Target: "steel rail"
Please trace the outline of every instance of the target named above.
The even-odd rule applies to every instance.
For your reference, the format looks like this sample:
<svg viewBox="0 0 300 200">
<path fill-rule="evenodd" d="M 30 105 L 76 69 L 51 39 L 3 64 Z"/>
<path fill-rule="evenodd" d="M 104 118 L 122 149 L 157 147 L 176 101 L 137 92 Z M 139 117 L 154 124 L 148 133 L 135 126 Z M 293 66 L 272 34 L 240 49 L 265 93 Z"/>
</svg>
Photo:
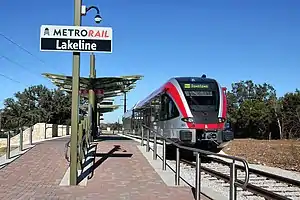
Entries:
<svg viewBox="0 0 300 200">
<path fill-rule="evenodd" d="M 273 179 L 273 180 L 281 182 L 292 185 L 299 187 L 300 187 L 300 181 L 298 181 L 294 179 L 292 179 L 285 177 L 274 174 L 269 173 L 264 171 L 256 170 L 258 169 L 249 168 L 249 173 L 250 173 L 261 176 L 265 177 L 269 179 Z M 224 164 L 222 165 L 230 166 L 230 163 L 226 162 L 226 161 L 215 158 L 209 158 L 213 161 L 217 163 Z M 236 168 L 241 170 L 243 171 L 245 170 L 244 167 L 237 164 L 236 167 Z"/>
<path fill-rule="evenodd" d="M 245 188 L 242 188 L 255 194 L 263 197 L 267 199 L 286 200 L 291 200 L 291 199 L 281 195 L 275 193 L 267 190 L 263 188 L 256 186 L 250 183 L 249 182 Z M 217 171 L 210 169 L 206 167 L 201 166 L 201 170 L 217 178 L 224 180 L 225 182 L 229 182 L 230 181 L 230 177 L 229 176 Z M 181 162 L 195 168 L 196 166 L 196 164 L 192 162 L 182 159 L 181 158 Z M 243 181 L 237 179 L 236 181 L 238 185 L 243 185 Z"/>
<path fill-rule="evenodd" d="M 280 182 L 295 186 L 300 187 L 300 181 L 293 179 L 292 179 L 274 174 L 273 174 L 263 171 L 258 170 L 253 168 L 249 168 L 249 173 L 250 173 L 268 178 L 268 179 L 272 179 L 276 181 L 280 181 Z M 230 166 L 230 163 L 220 159 L 216 158 L 209 157 L 209 159 L 213 161 L 214 162 L 228 166 Z M 237 164 L 236 163 L 236 168 L 240 170 L 245 171 L 245 169 L 244 167 Z M 131 137 L 135 137 L 136 138 L 141 139 L 141 137 L 136 135 L 132 135 L 130 134 Z M 157 144 L 164 144 L 161 142 L 157 142 Z"/>
<path fill-rule="evenodd" d="M 230 200 L 236 200 L 236 188 L 239 183 L 236 179 L 236 173 L 235 162 L 238 161 L 242 162 L 245 168 L 245 175 L 244 180 L 240 186 L 245 189 L 249 181 L 249 174 L 248 169 L 249 167 L 247 161 L 244 159 L 232 156 L 227 155 L 223 155 L 207 151 L 195 148 L 184 146 L 181 145 L 164 136 L 156 130 L 145 125 L 146 124 L 140 123 L 141 137 L 141 146 L 144 146 L 144 139 L 145 141 L 144 133 L 144 129 L 148 130 L 147 131 L 146 138 L 146 152 L 149 152 L 150 148 L 150 134 L 152 131 L 153 137 L 153 160 L 157 160 L 157 141 L 162 139 L 163 145 L 163 154 L 162 158 L 163 164 L 162 168 L 165 170 L 166 162 L 166 143 L 171 144 L 176 147 L 176 160 L 175 181 L 175 185 L 180 185 L 180 150 L 186 150 L 192 152 L 196 155 L 196 161 L 197 163 L 195 181 L 195 196 L 196 200 L 200 200 L 201 186 L 201 156 L 205 155 L 208 156 L 215 156 L 220 158 L 224 158 L 232 160 L 232 162 L 230 165 L 230 179 L 229 183 L 230 185 L 229 192 L 229 196 Z M 164 132 L 161 128 L 159 132 Z"/>
<path fill-rule="evenodd" d="M 211 155 L 224 158 L 230 159 L 234 161 L 238 161 L 242 162 L 245 168 L 245 177 L 243 185 L 240 187 L 245 188 L 249 181 L 249 173 L 248 171 L 249 167 L 247 161 L 244 159 L 232 156 L 219 154 L 203 150 L 195 148 L 183 146 L 176 143 L 170 139 L 163 136 L 162 134 L 158 133 L 158 131 L 143 124 L 142 123 L 142 127 L 147 129 L 153 132 L 153 134 L 158 135 L 162 138 L 154 138 L 154 144 L 157 143 L 157 139 L 162 139 L 169 143 L 173 144 L 176 147 L 180 149 L 184 149 L 189 151 L 199 153 L 203 155 Z M 144 141 L 144 138 L 143 139 Z"/>
<path fill-rule="evenodd" d="M 267 199 L 291 200 L 289 199 L 291 198 L 286 197 L 265 189 L 257 186 L 250 183 L 248 183 L 246 187 L 242 188 L 257 195 L 261 196 Z M 251 168 L 248 169 L 249 173 L 260 176 L 290 185 L 294 185 L 295 186 L 300 187 L 300 181 L 277 175 Z M 206 167 L 201 167 L 201 170 L 213 176 L 214 177 L 224 180 L 225 182 L 229 182 L 231 178 L 227 175 L 223 174 L 220 172 L 210 169 Z M 209 157 L 207 157 L 211 160 L 219 164 L 225 165 L 230 167 L 230 163 L 226 161 L 217 158 Z M 182 159 L 179 160 L 184 163 L 193 167 L 196 167 L 196 164 L 186 160 Z M 237 164 L 236 163 L 235 168 L 245 172 L 245 167 Z M 236 179 L 236 184 L 241 187 L 242 186 L 244 182 L 240 180 Z M 126 134 L 136 138 L 141 139 L 141 137 L 137 135 L 128 134 Z M 157 141 L 157 144 L 163 144 L 163 142 Z M 154 141 L 152 137 L 152 142 Z"/>
</svg>

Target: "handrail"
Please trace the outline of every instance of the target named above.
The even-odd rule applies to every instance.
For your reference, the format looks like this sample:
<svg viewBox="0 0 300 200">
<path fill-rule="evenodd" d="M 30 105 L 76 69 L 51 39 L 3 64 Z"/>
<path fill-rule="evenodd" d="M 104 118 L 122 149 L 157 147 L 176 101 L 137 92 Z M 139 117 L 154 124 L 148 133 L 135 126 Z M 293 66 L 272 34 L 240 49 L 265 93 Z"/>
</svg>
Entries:
<svg viewBox="0 0 300 200">
<path fill-rule="evenodd" d="M 237 157 L 227 155 L 219 154 L 212 152 L 207 151 L 195 148 L 184 146 L 180 145 L 169 139 L 157 132 L 157 130 L 151 128 L 146 126 L 147 125 L 142 125 L 146 128 L 152 131 L 152 132 L 156 132 L 156 134 L 160 135 L 162 138 L 170 143 L 171 143 L 175 146 L 181 149 L 183 149 L 191 151 L 209 155 L 213 155 L 216 156 L 231 159 L 235 159 L 233 160 L 239 161 L 244 163 L 244 165 L 248 165 L 247 161 L 244 159 Z"/>
<path fill-rule="evenodd" d="M 233 161 L 230 165 L 230 199 L 236 199 L 236 185 L 240 185 L 240 186 L 245 189 L 249 181 L 249 167 L 248 162 L 244 159 L 233 156 L 219 154 L 203 150 L 185 146 L 178 144 L 166 137 L 161 134 L 156 130 L 145 125 L 146 124 L 141 124 L 142 146 L 144 145 L 144 128 L 148 129 L 147 136 L 147 151 L 149 151 L 150 132 L 154 133 L 154 141 L 153 154 L 153 158 L 156 159 L 157 143 L 157 134 L 161 137 L 163 141 L 163 170 L 165 170 L 166 160 L 165 161 L 166 153 L 166 142 L 170 143 L 176 147 L 176 172 L 175 177 L 176 175 L 175 184 L 179 184 L 179 179 L 180 164 L 179 149 L 183 149 L 197 153 L 196 158 L 196 199 L 200 199 L 200 190 L 201 172 L 200 174 L 201 164 L 200 155 L 203 154 L 208 155 L 212 155 L 218 157 L 230 159 Z M 238 182 L 236 176 L 237 176 L 236 171 L 235 161 L 239 161 L 242 162 L 245 168 L 245 176 L 244 183 L 240 184 L 241 181 Z"/>
<path fill-rule="evenodd" d="M 68 160 L 66 161 L 70 163 L 70 157 L 68 155 L 68 149 L 70 148 L 70 144 L 71 140 L 69 140 L 65 145 L 65 150 L 66 148 L 65 153 L 65 159 Z"/>
<path fill-rule="evenodd" d="M 81 170 L 83 170 L 83 166 L 82 168 L 83 162 L 87 161 L 86 160 L 86 156 L 88 152 L 88 149 L 90 145 L 87 137 L 89 132 L 90 131 L 85 131 L 85 133 L 82 137 L 79 145 L 79 156 L 78 154 L 79 159 L 82 159 L 80 160 L 79 161 L 81 166 Z M 82 153 L 83 155 L 83 156 L 81 155 Z"/>
<path fill-rule="evenodd" d="M 82 172 L 80 173 L 83 173 L 84 164 L 87 160 L 87 156 L 89 155 L 89 150 L 91 146 L 91 140 L 92 142 L 91 136 L 92 130 L 90 125 L 90 129 L 87 130 L 87 127 L 81 128 L 80 127 L 80 131 L 84 132 L 83 136 L 82 133 L 78 135 L 82 135 L 82 137 L 78 146 L 78 156 L 79 160 L 78 161 L 80 165 Z M 94 173 L 93 167 L 92 165 L 91 174 L 89 174 L 88 179 L 90 179 L 93 177 Z M 96 153 L 96 151 L 93 156 L 94 156 L 93 160 L 95 161 Z"/>
</svg>

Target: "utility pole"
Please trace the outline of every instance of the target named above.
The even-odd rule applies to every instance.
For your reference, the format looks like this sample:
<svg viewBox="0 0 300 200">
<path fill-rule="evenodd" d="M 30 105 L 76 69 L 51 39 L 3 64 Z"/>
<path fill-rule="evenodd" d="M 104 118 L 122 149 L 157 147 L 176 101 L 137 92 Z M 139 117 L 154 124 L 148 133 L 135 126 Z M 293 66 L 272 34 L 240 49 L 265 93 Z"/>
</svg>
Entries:
<svg viewBox="0 0 300 200">
<path fill-rule="evenodd" d="M 80 60 L 80 52 L 73 52 L 73 59 L 72 80 L 72 101 L 71 122 L 71 132 L 70 153 L 70 185 L 77 185 L 77 179 L 78 175 L 77 168 L 77 156 L 78 130 L 78 123 L 79 113 L 78 109 L 79 105 L 79 92 Z M 74 26 L 81 26 L 81 10 L 82 0 L 74 0 Z"/>
</svg>

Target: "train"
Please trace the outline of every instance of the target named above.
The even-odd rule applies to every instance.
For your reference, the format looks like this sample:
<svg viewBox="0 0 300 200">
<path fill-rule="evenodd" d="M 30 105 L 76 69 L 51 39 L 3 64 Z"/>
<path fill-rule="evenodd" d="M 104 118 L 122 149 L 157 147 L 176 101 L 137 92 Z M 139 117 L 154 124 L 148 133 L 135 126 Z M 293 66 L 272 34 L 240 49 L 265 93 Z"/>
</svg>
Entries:
<svg viewBox="0 0 300 200">
<path fill-rule="evenodd" d="M 167 82 L 157 89 L 144 99 L 138 102 L 129 110 L 122 117 L 124 133 L 141 134 L 140 129 L 140 124 L 142 123 L 147 126 L 158 131 L 163 136 L 181 145 L 187 146 L 214 152 L 219 152 L 234 139 L 234 135 L 230 128 L 230 124 L 227 119 L 227 108 L 226 87 L 222 87 L 214 78 L 207 78 L 204 73 L 201 77 L 176 77 L 170 78 Z"/>
</svg>

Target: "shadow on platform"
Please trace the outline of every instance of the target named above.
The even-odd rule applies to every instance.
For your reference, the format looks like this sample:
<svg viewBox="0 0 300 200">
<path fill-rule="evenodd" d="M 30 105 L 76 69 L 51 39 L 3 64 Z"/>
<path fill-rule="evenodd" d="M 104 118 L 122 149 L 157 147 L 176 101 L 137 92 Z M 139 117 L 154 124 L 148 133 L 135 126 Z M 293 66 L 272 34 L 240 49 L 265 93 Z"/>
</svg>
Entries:
<svg viewBox="0 0 300 200">
<path fill-rule="evenodd" d="M 92 155 L 93 159 L 89 159 L 83 164 L 83 168 L 87 167 L 88 166 L 93 162 L 93 163 L 89 168 L 79 175 L 78 179 L 78 183 L 79 183 L 84 179 L 87 177 L 90 179 L 93 177 L 94 171 L 99 166 L 110 157 L 120 157 L 118 158 L 125 157 L 132 157 L 133 154 L 129 153 L 114 153 L 121 150 L 123 151 L 121 152 L 126 152 L 126 150 L 121 149 L 121 146 L 119 145 L 114 145 L 114 148 L 109 151 L 110 152 L 104 153 L 96 153 L 96 151 L 98 149 L 94 147 L 98 145 L 95 145 L 91 148 L 94 148 L 95 150 L 89 151 L 89 153 L 87 155 L 88 157 Z M 96 157 L 101 157 L 100 159 L 96 161 Z"/>
<path fill-rule="evenodd" d="M 108 135 L 101 135 L 93 140 L 96 142 L 107 141 L 114 141 L 116 140 L 127 141 L 125 140 L 130 141 L 135 141 L 129 138 L 124 137 L 117 135 L 112 135 L 106 134 Z"/>
</svg>

